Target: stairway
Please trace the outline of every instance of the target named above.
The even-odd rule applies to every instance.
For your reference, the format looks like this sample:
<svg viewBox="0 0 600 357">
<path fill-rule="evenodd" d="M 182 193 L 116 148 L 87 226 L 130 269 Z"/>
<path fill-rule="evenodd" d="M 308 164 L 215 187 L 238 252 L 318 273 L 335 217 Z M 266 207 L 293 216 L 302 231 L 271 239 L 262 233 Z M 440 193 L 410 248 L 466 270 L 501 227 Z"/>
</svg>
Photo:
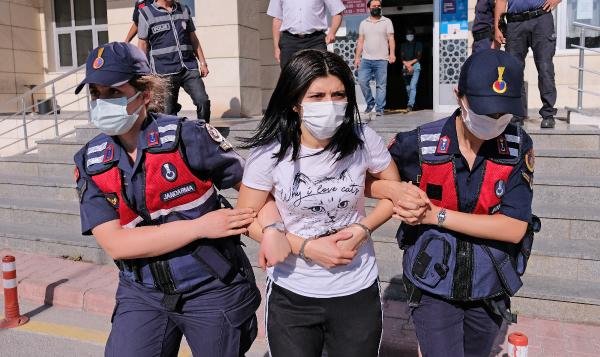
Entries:
<svg viewBox="0 0 600 357">
<path fill-rule="evenodd" d="M 526 129 L 533 139 L 536 156 L 534 187 L 534 211 L 542 220 L 542 231 L 537 234 L 527 272 L 524 278 L 525 284 L 513 300 L 513 310 L 527 316 L 600 324 L 600 128 L 568 126 L 560 121 L 555 130 L 540 130 L 538 122 L 527 123 Z M 71 136 L 38 142 L 37 153 L 0 158 L 0 245 L 14 249 L 61 256 L 80 257 L 84 260 L 103 264 L 111 261 L 96 244 L 94 237 L 81 237 L 77 196 L 74 189 L 72 155 L 97 132 L 91 126 L 80 126 Z M 401 253 L 395 239 L 397 221 L 389 221 L 373 234 L 384 295 L 387 299 L 402 299 L 404 294 L 401 284 Z M 388 141 L 398 131 L 412 130 L 417 125 L 442 116 L 431 112 L 423 111 L 404 115 L 388 115 L 369 124 Z M 223 120 L 214 124 L 230 126 L 229 138 L 235 146 L 239 142 L 234 138 L 249 135 L 249 131 L 256 127 L 257 119 Z M 256 263 L 257 245 L 246 238 L 247 252 Z M 224 194 L 235 203 L 236 192 L 228 189 Z M 247 152 L 241 149 L 240 154 L 246 157 Z"/>
</svg>

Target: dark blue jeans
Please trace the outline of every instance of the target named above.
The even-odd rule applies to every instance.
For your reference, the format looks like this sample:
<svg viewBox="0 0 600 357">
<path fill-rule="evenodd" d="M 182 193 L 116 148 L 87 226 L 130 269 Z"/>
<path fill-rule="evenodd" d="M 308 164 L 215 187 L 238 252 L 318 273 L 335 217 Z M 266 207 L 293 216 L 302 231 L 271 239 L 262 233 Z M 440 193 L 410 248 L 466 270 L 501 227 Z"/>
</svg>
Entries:
<svg viewBox="0 0 600 357">
<path fill-rule="evenodd" d="M 423 357 L 485 357 L 489 356 L 495 340 L 502 324 L 502 317 L 489 312 L 484 301 L 466 302 L 450 302 L 428 294 L 423 293 L 420 303 L 410 311 L 413 320 L 421 352 Z"/>
<path fill-rule="evenodd" d="M 359 84 L 367 105 L 367 112 L 374 108 L 378 113 L 383 113 L 386 102 L 387 72 L 388 66 L 388 60 L 375 60 L 361 59 L 360 66 L 358 72 L 358 78 Z M 374 77 L 376 84 L 376 91 L 375 100 L 373 97 L 369 82 Z"/>
<path fill-rule="evenodd" d="M 530 46 L 533 52 L 534 61 L 538 72 L 538 86 L 541 100 L 543 104 L 539 112 L 543 118 L 553 117 L 557 111 L 554 107 L 556 101 L 557 95 L 555 84 L 555 75 L 553 61 L 556 44 L 556 34 L 554 28 L 554 20 L 551 12 L 527 21 L 513 22 L 507 23 L 506 47 L 506 51 L 516 57 L 522 64 L 524 69 L 526 56 Z M 522 95 L 523 109 L 527 108 L 525 89 L 523 86 Z"/>
<path fill-rule="evenodd" d="M 197 117 L 208 122 L 210 121 L 210 101 L 208 96 L 199 70 L 190 70 L 184 69 L 181 73 L 168 76 L 170 86 L 169 95 L 165 102 L 165 114 L 177 115 L 177 106 L 179 91 L 182 86 L 187 93 L 188 93 L 197 109 Z"/>
<path fill-rule="evenodd" d="M 179 311 L 167 311 L 161 302 L 165 295 L 161 292 L 121 278 L 116 296 L 116 304 L 113 316 L 111 332 L 105 350 L 105 356 L 176 356 L 184 334 L 194 356 L 240 357 L 250 348 L 257 330 L 255 312 L 260 303 L 260 294 L 255 284 L 238 274 L 232 283 L 226 285 L 218 280 L 214 280 L 182 296 L 181 305 Z"/>
</svg>

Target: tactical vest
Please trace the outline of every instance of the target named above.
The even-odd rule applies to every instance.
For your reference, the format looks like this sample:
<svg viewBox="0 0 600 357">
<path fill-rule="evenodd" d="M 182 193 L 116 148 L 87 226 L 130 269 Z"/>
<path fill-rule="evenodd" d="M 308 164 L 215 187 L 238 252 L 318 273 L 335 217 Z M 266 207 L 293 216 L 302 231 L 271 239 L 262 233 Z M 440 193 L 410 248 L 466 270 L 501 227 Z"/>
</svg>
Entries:
<svg viewBox="0 0 600 357">
<path fill-rule="evenodd" d="M 522 244 L 514 244 L 490 240 L 477 239 L 439 227 L 430 225 L 418 226 L 416 241 L 405 249 L 403 260 L 403 274 L 409 281 L 422 290 L 450 300 L 464 301 L 485 299 L 505 294 L 512 296 L 522 285 L 520 277 L 524 272 L 531 245 L 522 252 Z M 520 159 L 521 131 L 519 127 L 510 126 L 496 139 L 499 153 L 504 154 L 505 158 L 485 159 L 483 179 L 480 184 L 477 202 L 469 207 L 462 207 L 459 199 L 453 155 L 448 154 L 451 138 L 441 135 L 442 130 L 448 119 L 443 119 L 418 127 L 418 137 L 421 172 L 419 186 L 435 205 L 452 210 L 473 214 L 490 215 L 497 213 L 511 172 Z"/>
<path fill-rule="evenodd" d="M 140 9 L 140 13 L 145 19 L 148 25 L 148 30 L 149 58 L 151 67 L 154 72 L 161 75 L 167 75 L 179 73 L 184 69 L 197 70 L 198 64 L 194 52 L 190 36 L 187 30 L 188 21 L 192 18 L 188 7 L 175 2 L 175 9 L 170 13 L 158 9 L 155 3 Z"/>
<path fill-rule="evenodd" d="M 121 226 L 127 229 L 141 226 L 156 225 L 174 221 L 195 219 L 210 211 L 220 208 L 218 195 L 211 181 L 199 179 L 193 173 L 184 159 L 179 143 L 180 138 L 181 118 L 161 115 L 156 118 L 157 130 L 147 128 L 144 134 L 148 148 L 144 150 L 143 169 L 144 184 L 138 183 L 143 189 L 143 209 L 136 209 L 128 200 L 125 190 L 126 182 L 123 177 L 124 173 L 118 167 L 120 150 L 115 150 L 116 144 L 110 136 L 100 134 L 88 143 L 85 153 L 85 170 L 118 213 Z M 200 239 L 177 250 L 159 257 L 128 260 L 117 262 L 125 277 L 149 287 L 156 287 L 169 294 L 177 294 L 191 290 L 212 278 L 226 280 L 241 267 L 236 263 L 246 258 L 239 255 L 244 253 L 239 246 L 239 236 L 221 239 Z"/>
</svg>

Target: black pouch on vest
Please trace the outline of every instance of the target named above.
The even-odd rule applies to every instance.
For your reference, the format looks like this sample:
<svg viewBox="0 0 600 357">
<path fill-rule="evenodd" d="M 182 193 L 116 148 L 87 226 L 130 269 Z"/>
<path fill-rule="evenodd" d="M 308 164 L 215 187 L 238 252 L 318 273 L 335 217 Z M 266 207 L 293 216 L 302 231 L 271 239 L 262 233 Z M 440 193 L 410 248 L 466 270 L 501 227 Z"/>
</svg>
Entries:
<svg viewBox="0 0 600 357">
<path fill-rule="evenodd" d="M 516 262 L 516 271 L 518 275 L 523 275 L 526 269 L 529 257 L 530 257 L 534 238 L 534 234 L 541 230 L 541 221 L 537 216 L 533 215 L 531 221 L 528 225 L 526 233 L 524 237 L 519 244 L 519 249 L 517 253 Z"/>
<path fill-rule="evenodd" d="M 212 244 L 212 242 L 207 243 L 200 241 L 201 242 L 192 254 L 212 276 L 222 281 L 226 282 L 234 270 L 234 268 L 230 261 Z"/>
<path fill-rule="evenodd" d="M 418 253 L 412 268 L 412 273 L 414 277 L 426 285 L 434 288 L 441 280 L 445 278 L 449 270 L 448 263 L 451 248 L 450 243 L 442 238 L 432 237 L 425 241 Z"/>
</svg>

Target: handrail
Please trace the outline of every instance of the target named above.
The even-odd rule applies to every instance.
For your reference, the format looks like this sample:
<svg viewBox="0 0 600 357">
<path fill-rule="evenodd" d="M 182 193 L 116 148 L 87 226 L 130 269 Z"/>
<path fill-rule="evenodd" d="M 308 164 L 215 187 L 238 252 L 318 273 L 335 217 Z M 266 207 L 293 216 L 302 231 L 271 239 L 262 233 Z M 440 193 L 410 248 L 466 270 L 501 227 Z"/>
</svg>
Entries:
<svg viewBox="0 0 600 357">
<path fill-rule="evenodd" d="M 600 26 L 591 25 L 578 22 L 574 22 L 572 26 L 580 28 L 579 45 L 572 45 L 572 47 L 579 50 L 579 63 L 577 67 L 575 67 L 578 71 L 578 83 L 577 88 L 569 87 L 569 88 L 577 91 L 577 108 L 567 108 L 568 113 L 567 117 L 567 121 L 570 122 L 570 112 L 575 111 L 581 113 L 583 112 L 583 93 L 596 96 L 600 96 L 600 93 L 584 89 L 584 85 L 583 81 L 584 77 L 584 72 L 595 74 L 600 74 L 600 73 L 584 67 L 585 51 L 588 51 L 600 53 L 600 50 L 595 48 L 589 48 L 585 46 L 585 31 L 588 30 L 598 32 L 600 32 Z"/>
<path fill-rule="evenodd" d="M 16 101 L 23 97 L 29 96 L 34 93 L 38 90 L 49 86 L 55 83 L 60 80 L 65 78 L 85 68 L 85 65 L 82 65 L 65 73 L 56 78 L 38 85 L 23 93 L 16 97 L 10 99 L 3 104 L 12 103 L 10 102 Z"/>
</svg>

